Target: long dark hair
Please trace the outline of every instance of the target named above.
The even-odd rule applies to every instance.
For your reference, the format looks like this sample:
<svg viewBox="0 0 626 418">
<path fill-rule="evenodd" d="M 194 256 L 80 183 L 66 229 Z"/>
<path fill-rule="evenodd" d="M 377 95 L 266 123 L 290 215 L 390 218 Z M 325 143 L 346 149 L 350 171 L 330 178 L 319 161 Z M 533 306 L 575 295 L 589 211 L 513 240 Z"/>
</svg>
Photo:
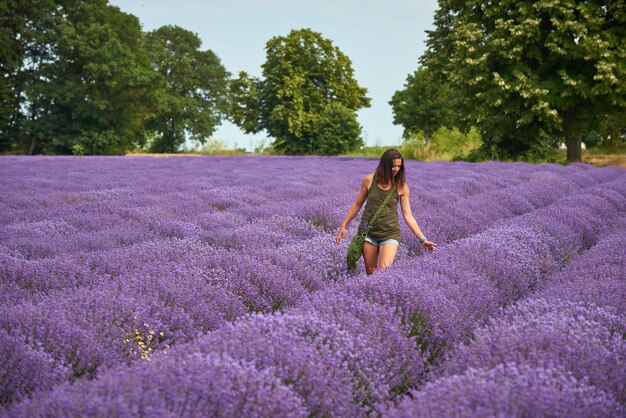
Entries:
<svg viewBox="0 0 626 418">
<path fill-rule="evenodd" d="M 376 173 L 379 183 L 384 185 L 393 183 L 394 181 L 399 189 L 403 188 L 405 183 L 405 179 L 404 160 L 400 152 L 396 149 L 387 149 L 382 155 L 376 170 Z M 394 179 L 392 170 L 393 166 L 393 161 L 397 159 L 401 159 L 402 163 L 399 171 Z"/>
</svg>

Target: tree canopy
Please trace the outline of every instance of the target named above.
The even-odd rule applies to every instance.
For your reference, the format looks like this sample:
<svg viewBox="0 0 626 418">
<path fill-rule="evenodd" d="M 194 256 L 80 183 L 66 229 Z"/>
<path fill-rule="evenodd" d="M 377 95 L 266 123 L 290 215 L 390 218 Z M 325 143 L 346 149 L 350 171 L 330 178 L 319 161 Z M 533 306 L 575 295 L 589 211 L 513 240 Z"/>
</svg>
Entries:
<svg viewBox="0 0 626 418">
<path fill-rule="evenodd" d="M 150 68 L 142 44 L 142 32 L 137 18 L 107 4 L 107 0 L 81 1 L 37 1 L 26 6 L 18 1 L 3 11 L 2 19 L 11 21 L 9 37 L 16 52 L 10 68 L 3 69 L 5 77 L 10 81 L 8 99 L 10 115 L 2 133 L 4 147 L 21 149 L 30 153 L 70 153 L 77 147 L 89 154 L 119 154 L 142 143 L 144 138 L 144 121 L 152 106 L 152 92 L 158 77 Z"/>
<path fill-rule="evenodd" d="M 175 153 L 184 142 L 188 138 L 204 144 L 221 122 L 223 114 L 227 107 L 227 82 L 229 75 L 216 55 L 210 50 L 200 51 L 201 41 L 196 34 L 176 26 L 164 26 L 151 32 L 146 35 L 146 44 L 152 66 L 162 77 L 163 82 L 157 92 L 157 109 L 148 120 L 147 128 L 157 133 L 151 144 L 151 151 Z"/>
<path fill-rule="evenodd" d="M 366 89 L 359 86 L 354 76 L 350 59 L 319 33 L 308 29 L 293 30 L 288 35 L 271 38 L 266 45 L 266 61 L 262 67 L 263 78 L 255 78 L 242 71 L 231 84 L 231 119 L 247 133 L 256 133 L 264 130 L 275 139 L 273 146 L 275 150 L 288 154 L 324 154 L 350 151 L 361 145 L 360 128 L 356 119 L 356 111 L 369 105 L 370 99 L 366 97 Z M 346 128 L 335 144 L 329 144 L 329 132 L 338 131 L 337 126 L 342 126 Z"/>
<path fill-rule="evenodd" d="M 104 0 L 12 0 L 0 4 L 0 152 L 63 154 L 120 154 L 145 145 L 148 138 L 156 151 L 174 152 L 186 137 L 202 142 L 212 133 L 223 117 L 228 74 L 212 51 L 199 51 L 200 41 L 195 34 L 176 27 L 165 27 L 144 35 L 137 17 L 122 12 Z"/>
<path fill-rule="evenodd" d="M 437 82 L 429 71 L 424 68 L 419 68 L 413 73 L 408 76 L 403 90 L 396 91 L 389 103 L 392 107 L 394 114 L 394 124 L 404 126 L 403 136 L 405 139 L 418 132 L 423 132 L 427 141 L 437 129 L 444 126 L 452 126 L 454 117 L 449 100 L 449 94 L 446 84 Z"/>
<path fill-rule="evenodd" d="M 441 0 L 435 16 L 435 29 L 429 32 L 427 51 L 422 58 L 422 64 L 441 84 L 447 84 L 453 96 L 450 102 L 465 128 L 474 124 L 479 128 L 486 147 L 496 147 L 511 156 L 525 152 L 547 138 L 566 139 L 568 161 L 581 161 L 581 137 L 587 132 L 599 129 L 601 123 L 611 115 L 618 114 L 626 107 L 626 6 L 623 1 L 575 0 L 539 0 L 531 1 L 505 0 L 496 2 Z"/>
</svg>

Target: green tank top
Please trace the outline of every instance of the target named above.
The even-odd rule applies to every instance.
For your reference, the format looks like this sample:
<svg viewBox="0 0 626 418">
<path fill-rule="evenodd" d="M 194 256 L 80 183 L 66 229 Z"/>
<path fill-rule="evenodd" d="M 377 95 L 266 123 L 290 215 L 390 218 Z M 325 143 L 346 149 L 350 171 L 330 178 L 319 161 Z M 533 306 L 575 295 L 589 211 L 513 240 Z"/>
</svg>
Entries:
<svg viewBox="0 0 626 418">
<path fill-rule="evenodd" d="M 395 189 L 387 204 L 383 209 L 371 229 L 368 236 L 378 239 L 394 239 L 400 241 L 400 226 L 398 216 L 398 209 L 397 209 L 399 197 L 397 189 Z M 388 191 L 380 189 L 377 182 L 377 176 L 374 175 L 372 183 L 368 191 L 365 209 L 362 216 L 359 230 L 363 231 L 367 228 L 367 224 L 384 200 Z"/>
</svg>

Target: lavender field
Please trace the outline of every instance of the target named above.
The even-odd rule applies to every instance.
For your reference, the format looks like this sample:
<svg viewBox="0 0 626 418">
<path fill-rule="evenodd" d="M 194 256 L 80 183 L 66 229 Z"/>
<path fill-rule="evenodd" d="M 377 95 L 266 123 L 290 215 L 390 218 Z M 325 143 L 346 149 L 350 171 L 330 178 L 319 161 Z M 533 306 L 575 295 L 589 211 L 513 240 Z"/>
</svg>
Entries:
<svg viewBox="0 0 626 418">
<path fill-rule="evenodd" d="M 413 212 L 426 235 L 440 247 L 427 254 L 402 222 L 402 242 L 394 267 L 366 277 L 362 262 L 356 274 L 346 274 L 345 262 L 348 240 L 336 245 L 333 236 L 356 195 L 362 176 L 374 171 L 378 160 L 329 157 L 0 157 L 0 417 L 72 416 L 245 417 L 406 417 L 491 416 L 622 417 L 626 415 L 626 174 L 624 168 L 498 163 L 406 162 Z M 357 221 L 347 231 L 354 234 Z"/>
</svg>

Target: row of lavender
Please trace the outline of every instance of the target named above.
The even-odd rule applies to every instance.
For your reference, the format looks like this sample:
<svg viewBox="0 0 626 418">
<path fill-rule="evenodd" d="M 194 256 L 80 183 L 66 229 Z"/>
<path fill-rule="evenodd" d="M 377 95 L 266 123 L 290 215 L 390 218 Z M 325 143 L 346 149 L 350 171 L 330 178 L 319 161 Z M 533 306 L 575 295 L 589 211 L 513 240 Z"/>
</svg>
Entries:
<svg viewBox="0 0 626 418">
<path fill-rule="evenodd" d="M 139 159 L 125 163 L 114 159 L 93 160 L 82 164 L 73 160 L 57 161 L 44 160 L 36 165 L 18 159 L 3 172 L 7 187 L 3 195 L 4 209 L 0 216 L 0 225 L 12 225 L 13 240 L 23 239 L 18 251 L 29 259 L 46 258 L 88 250 L 102 250 L 160 238 L 200 236 L 208 242 L 225 247 L 242 247 L 244 238 L 253 238 L 253 231 L 228 232 L 274 216 L 303 219 L 334 229 L 342 220 L 350 199 L 356 195 L 361 176 L 373 170 L 376 161 L 352 159 L 233 159 L 211 160 L 192 159 L 182 162 L 178 159 L 148 161 Z M 421 221 L 429 227 L 432 238 L 440 242 L 447 242 L 481 231 L 485 224 L 533 210 L 579 190 L 618 176 L 619 168 L 595 170 L 582 166 L 573 167 L 490 164 L 471 166 L 464 164 L 416 164 L 408 164 L 409 183 L 412 187 L 412 204 L 419 212 Z M 275 223 L 268 221 L 256 228 L 273 228 Z"/>
<path fill-rule="evenodd" d="M 534 288 L 547 273 L 558 268 L 565 258 L 591 245 L 601 233 L 603 224 L 623 213 L 625 193 L 619 171 L 612 181 L 605 181 L 602 187 L 591 187 L 584 195 L 560 201 L 542 211 L 536 211 L 452 245 L 436 257 L 426 257 L 419 261 L 405 257 L 389 276 L 350 281 L 317 294 L 310 300 L 301 302 L 285 316 L 258 315 L 222 328 L 190 346 L 184 346 L 160 360 L 157 369 L 145 368 L 111 372 L 87 389 L 87 394 L 104 399 L 104 405 L 87 406 L 84 386 L 73 389 L 62 387 L 45 402 L 25 405 L 26 410 L 51 402 L 74 402 L 79 411 L 116 412 L 191 414 L 205 409 L 223 407 L 222 414 L 251 407 L 250 412 L 288 413 L 361 415 L 389 397 L 421 382 L 431 366 L 448 347 L 467 338 L 475 327 L 493 314 L 498 307 L 520 298 Z M 168 388 L 185 375 L 181 391 L 164 397 L 164 403 L 145 404 L 138 393 Z M 193 256 L 180 260 L 179 267 L 210 255 L 185 241 L 179 241 L 188 247 L 175 255 L 191 251 Z M 174 262 L 163 268 L 153 284 L 146 285 L 140 292 L 168 280 L 168 271 L 176 271 Z M 122 379 L 136 388 L 121 386 L 128 396 L 111 405 L 111 397 L 121 399 L 115 387 Z M 213 378 L 216 386 L 208 391 L 193 392 L 197 384 Z M 183 282 L 181 288 L 197 283 L 180 274 L 163 287 Z M 158 250 L 137 262 L 141 265 L 160 255 Z M 259 395 L 251 400 L 231 395 L 251 392 Z M 134 334 L 139 343 L 155 342 L 144 335 Z M 481 260 L 492 256 L 502 261 L 493 265 Z M 198 273 L 218 264 L 213 261 L 199 267 Z M 232 402 L 216 402 L 220 397 L 229 395 Z M 159 368 L 169 371 L 160 377 L 154 376 Z M 530 226 L 535 224 L 542 226 L 543 230 L 536 231 Z M 568 226 L 576 228 L 572 234 L 566 234 Z M 138 379 L 152 382 L 146 388 Z M 125 287 L 124 294 L 139 289 Z M 547 239 L 540 245 L 531 245 L 541 239 Z M 75 308 L 81 312 L 88 303 Z M 467 260 L 475 260 L 469 270 Z M 208 365 L 193 373 L 200 364 Z M 540 254 L 539 262 L 530 262 Z M 245 253 L 241 251 L 230 262 Z M 164 261 L 169 261 L 165 250 Z"/>
<path fill-rule="evenodd" d="M 154 258 L 158 257 L 162 260 L 164 253 L 168 253 L 162 249 L 156 248 L 158 249 L 152 254 L 148 257 L 148 259 L 152 257 Z M 82 300 L 86 301 L 88 304 L 94 295 L 89 295 L 89 294 L 85 297 L 81 299 L 79 297 L 78 305 L 81 305 L 80 302 Z M 106 318 L 95 318 L 97 319 L 96 323 L 109 323 L 112 321 L 102 320 Z M 115 334 L 112 336 L 114 341 L 122 341 L 122 338 L 117 336 Z M 176 266 L 166 266 L 165 270 L 166 272 L 171 271 Z M 53 303 L 52 302 L 53 309 L 50 310 L 57 310 L 53 308 L 56 308 L 62 306 L 62 304 L 58 303 L 57 304 Z M 51 316 L 46 313 L 48 312 L 44 312 L 41 316 L 41 317 L 46 318 L 52 317 Z M 127 305 L 132 308 L 134 302 L 138 302 L 134 300 L 131 300 Z M 142 260 L 140 259 L 138 264 L 142 265 L 146 263 L 146 261 L 150 261 L 148 260 Z M 70 299 L 70 305 L 74 305 L 76 303 L 75 299 Z M 215 322 L 216 321 L 208 321 L 204 320 L 204 323 L 208 323 L 211 324 Z M 38 327 L 33 327 L 36 328 L 44 328 L 46 331 L 48 327 L 44 326 L 40 326 Z M 101 330 L 99 330 L 101 334 L 107 335 L 106 334 L 108 333 Z M 30 309 L 30 311 L 37 311 L 39 307 L 32 309 Z M 50 301 L 48 298 L 45 302 L 47 306 Z M 80 309 L 76 309 L 78 315 L 82 310 Z M 27 314 L 26 316 L 31 318 L 32 320 L 33 315 L 29 315 Z M 56 280 L 54 283 L 55 286 L 59 284 Z M 85 350 L 83 346 L 82 352 L 88 351 L 90 350 Z M 63 273 L 67 276 L 66 272 L 61 269 Z M 61 299 L 65 297 L 64 295 L 60 295 Z M 141 305 L 146 305 L 146 303 L 138 303 Z M 70 337 L 67 339 L 71 340 L 75 338 Z M 22 310 L 23 307 L 19 307 L 18 311 L 19 310 Z M 183 249 L 185 250 L 184 252 L 188 251 L 188 249 L 187 248 Z M 98 292 L 97 294 L 96 292 L 95 297 L 99 296 Z M 67 327 L 60 327 L 63 329 L 67 329 Z M 27 275 L 26 275 L 27 278 L 33 278 Z M 188 265 L 188 263 L 183 263 L 183 265 Z M 68 322 L 76 322 L 74 321 L 65 321 Z M 116 256 L 120 254 L 112 254 Z M 107 299 L 111 299 L 110 295 Z M 139 324 L 134 326 L 139 327 Z M 50 267 L 49 264 L 48 266 L 44 266 L 46 267 Z M 29 309 L 26 309 L 26 311 L 29 311 Z M 67 314 L 63 315 L 67 317 Z M 128 317 L 131 315 L 125 315 Z M 135 316 L 134 319 L 138 319 Z M 115 344 L 111 345 L 115 347 Z M 146 302 L 144 301 L 138 301 L 141 302 Z M 80 367 L 78 370 L 81 371 Z M 134 292 L 130 292 L 131 294 Z M 202 309 L 199 310 L 202 311 Z M 73 264 L 75 263 L 70 263 Z M 77 263 L 80 264 L 82 263 Z M 200 269 L 203 270 L 205 269 Z M 129 292 L 124 292 L 127 293 Z M 124 315 L 119 315 L 122 316 Z M 204 319 L 206 318 L 201 318 Z M 194 327 L 189 327 L 192 328 Z M 128 353 L 123 353 L 126 354 Z"/>
<path fill-rule="evenodd" d="M 86 260 L 81 255 L 110 251 L 118 259 L 128 253 L 142 252 L 141 243 L 167 242 L 173 238 L 196 238 L 203 243 L 228 249 L 261 251 L 267 247 L 296 247 L 296 252 L 312 255 L 306 260 L 307 270 L 320 266 L 314 278 L 340 275 L 344 265 L 334 252 L 307 251 L 298 247 L 304 239 L 328 237 L 300 220 L 307 220 L 336 229 L 359 182 L 358 176 L 345 182 L 324 182 L 327 177 L 336 178 L 335 166 L 339 165 L 352 173 L 372 168 L 372 161 L 340 160 L 341 164 L 327 164 L 322 160 L 286 160 L 289 164 L 280 164 L 290 176 L 279 182 L 275 163 L 252 159 L 256 166 L 245 160 L 230 159 L 211 165 L 184 164 L 178 176 L 171 178 L 177 167 L 156 165 L 131 164 L 121 174 L 112 175 L 107 171 L 121 170 L 118 160 L 106 160 L 79 166 L 69 173 L 64 172 L 72 167 L 72 160 L 51 167 L 59 170 L 59 175 L 42 170 L 43 179 L 28 171 L 29 164 L 16 165 L 16 173 L 6 173 L 5 208 L 1 214 L 4 226 L 0 233 L 6 244 L 4 254 L 18 260 L 12 274 L 23 279 L 22 288 L 32 287 L 39 291 L 64 285 L 51 278 L 50 283 L 39 283 L 37 270 L 56 271 L 66 279 L 77 264 L 106 265 L 105 269 L 118 275 L 125 264 Z M 432 165 L 412 170 L 414 188 L 412 202 L 433 241 L 447 242 L 478 232 L 499 220 L 536 209 L 585 187 L 615 178 L 619 171 L 578 169 L 567 171 L 558 166 L 548 166 L 541 171 L 533 166 L 518 166 L 513 169 L 487 165 L 473 173 L 466 166 Z M 246 162 L 246 169 L 237 177 L 224 170 L 237 162 Z M 405 228 L 402 232 L 409 249 L 416 244 Z M 516 186 L 506 188 L 503 180 L 493 180 L 503 177 Z M 315 164 L 295 170 L 303 161 Z M 238 187 L 225 185 L 224 175 Z M 193 181 L 203 170 L 207 171 L 201 180 Z M 84 180 L 88 168 L 91 176 L 91 183 Z M 135 174 L 142 166 L 149 174 Z M 449 178 L 441 180 L 444 171 Z"/>
<path fill-rule="evenodd" d="M 180 167 L 158 161 L 147 164 L 140 160 L 121 166 L 119 160 L 103 159 L 79 165 L 75 160 L 56 161 L 44 160 L 48 167 L 24 163 L 15 165 L 13 172 L 6 173 L 5 211 L 0 215 L 7 226 L 0 231 L 4 242 L 8 276 L 20 286 L 5 292 L 12 300 L 32 295 L 31 288 L 40 293 L 55 288 L 78 286 L 85 282 L 102 281 L 101 274 L 117 275 L 132 272 L 145 265 L 147 260 L 128 266 L 130 260 L 161 242 L 165 248 L 154 249 L 155 254 L 170 254 L 174 260 L 180 256 L 167 251 L 170 240 L 196 238 L 203 244 L 244 251 L 253 257 L 252 263 L 268 259 L 267 255 L 254 256 L 269 246 L 272 263 L 283 269 L 287 265 L 290 271 L 303 271 L 305 287 L 312 288 L 323 278 L 337 278 L 343 270 L 343 261 L 334 248 L 322 245 L 329 238 L 300 219 L 306 219 L 336 228 L 346 207 L 346 184 L 325 181 L 328 176 L 337 177 L 337 166 L 349 168 L 351 173 L 371 169 L 372 162 L 310 159 L 281 160 L 281 165 L 263 160 L 226 159 L 212 164 L 197 164 L 195 158 Z M 568 172 L 557 166 L 541 171 L 532 166 L 519 166 L 514 170 L 500 166 L 490 167 L 479 166 L 474 174 L 465 166 L 437 165 L 413 171 L 416 185 L 423 187 L 422 176 L 433 190 L 430 194 L 414 192 L 414 207 L 423 208 L 422 201 L 435 202 L 444 189 L 450 204 L 461 201 L 458 207 L 465 207 L 465 230 L 477 231 L 498 219 L 527 211 L 554 201 L 554 197 L 573 192 L 575 184 L 586 186 L 615 177 L 615 171 L 579 169 Z M 438 202 L 418 211 L 433 223 L 431 238 L 441 242 L 461 237 L 443 233 L 435 226 L 456 223 L 458 209 Z M 489 169 L 495 169 L 514 184 L 523 183 L 502 195 L 503 180 L 495 180 Z M 228 169 L 238 162 L 245 163 L 246 169 L 234 176 Z M 281 184 L 276 181 L 278 170 L 290 174 Z M 301 243 L 305 242 L 323 251 L 311 251 Z M 335 211 L 325 216 L 320 213 L 330 206 Z M 303 261 L 295 269 L 292 265 L 294 257 Z M 276 246 L 282 247 L 285 253 L 274 255 Z M 227 183 L 238 185 L 236 194 Z M 542 178 L 548 186 L 536 187 Z M 358 185 L 358 176 L 347 184 Z M 201 181 L 194 179 L 206 171 Z M 455 198 L 464 194 L 477 197 Z M 99 275 L 90 278 L 95 268 Z M 442 171 L 450 177 L 442 180 Z M 142 167 L 147 173 L 136 174 Z M 325 184 L 321 194 L 319 184 Z M 310 200 L 301 202 L 306 195 Z M 224 197 L 235 194 L 237 198 Z"/>
<path fill-rule="evenodd" d="M 605 235 L 597 245 L 576 258 L 542 284 L 537 292 L 504 310 L 477 331 L 469 344 L 460 344 L 447 355 L 447 359 L 436 373 L 438 377 L 418 391 L 414 391 L 397 406 L 389 410 L 386 415 L 394 417 L 477 416 L 513 416 L 620 417 L 626 415 L 626 379 L 626 261 L 624 251 L 626 244 L 626 219 L 613 225 L 615 232 Z"/>
</svg>

